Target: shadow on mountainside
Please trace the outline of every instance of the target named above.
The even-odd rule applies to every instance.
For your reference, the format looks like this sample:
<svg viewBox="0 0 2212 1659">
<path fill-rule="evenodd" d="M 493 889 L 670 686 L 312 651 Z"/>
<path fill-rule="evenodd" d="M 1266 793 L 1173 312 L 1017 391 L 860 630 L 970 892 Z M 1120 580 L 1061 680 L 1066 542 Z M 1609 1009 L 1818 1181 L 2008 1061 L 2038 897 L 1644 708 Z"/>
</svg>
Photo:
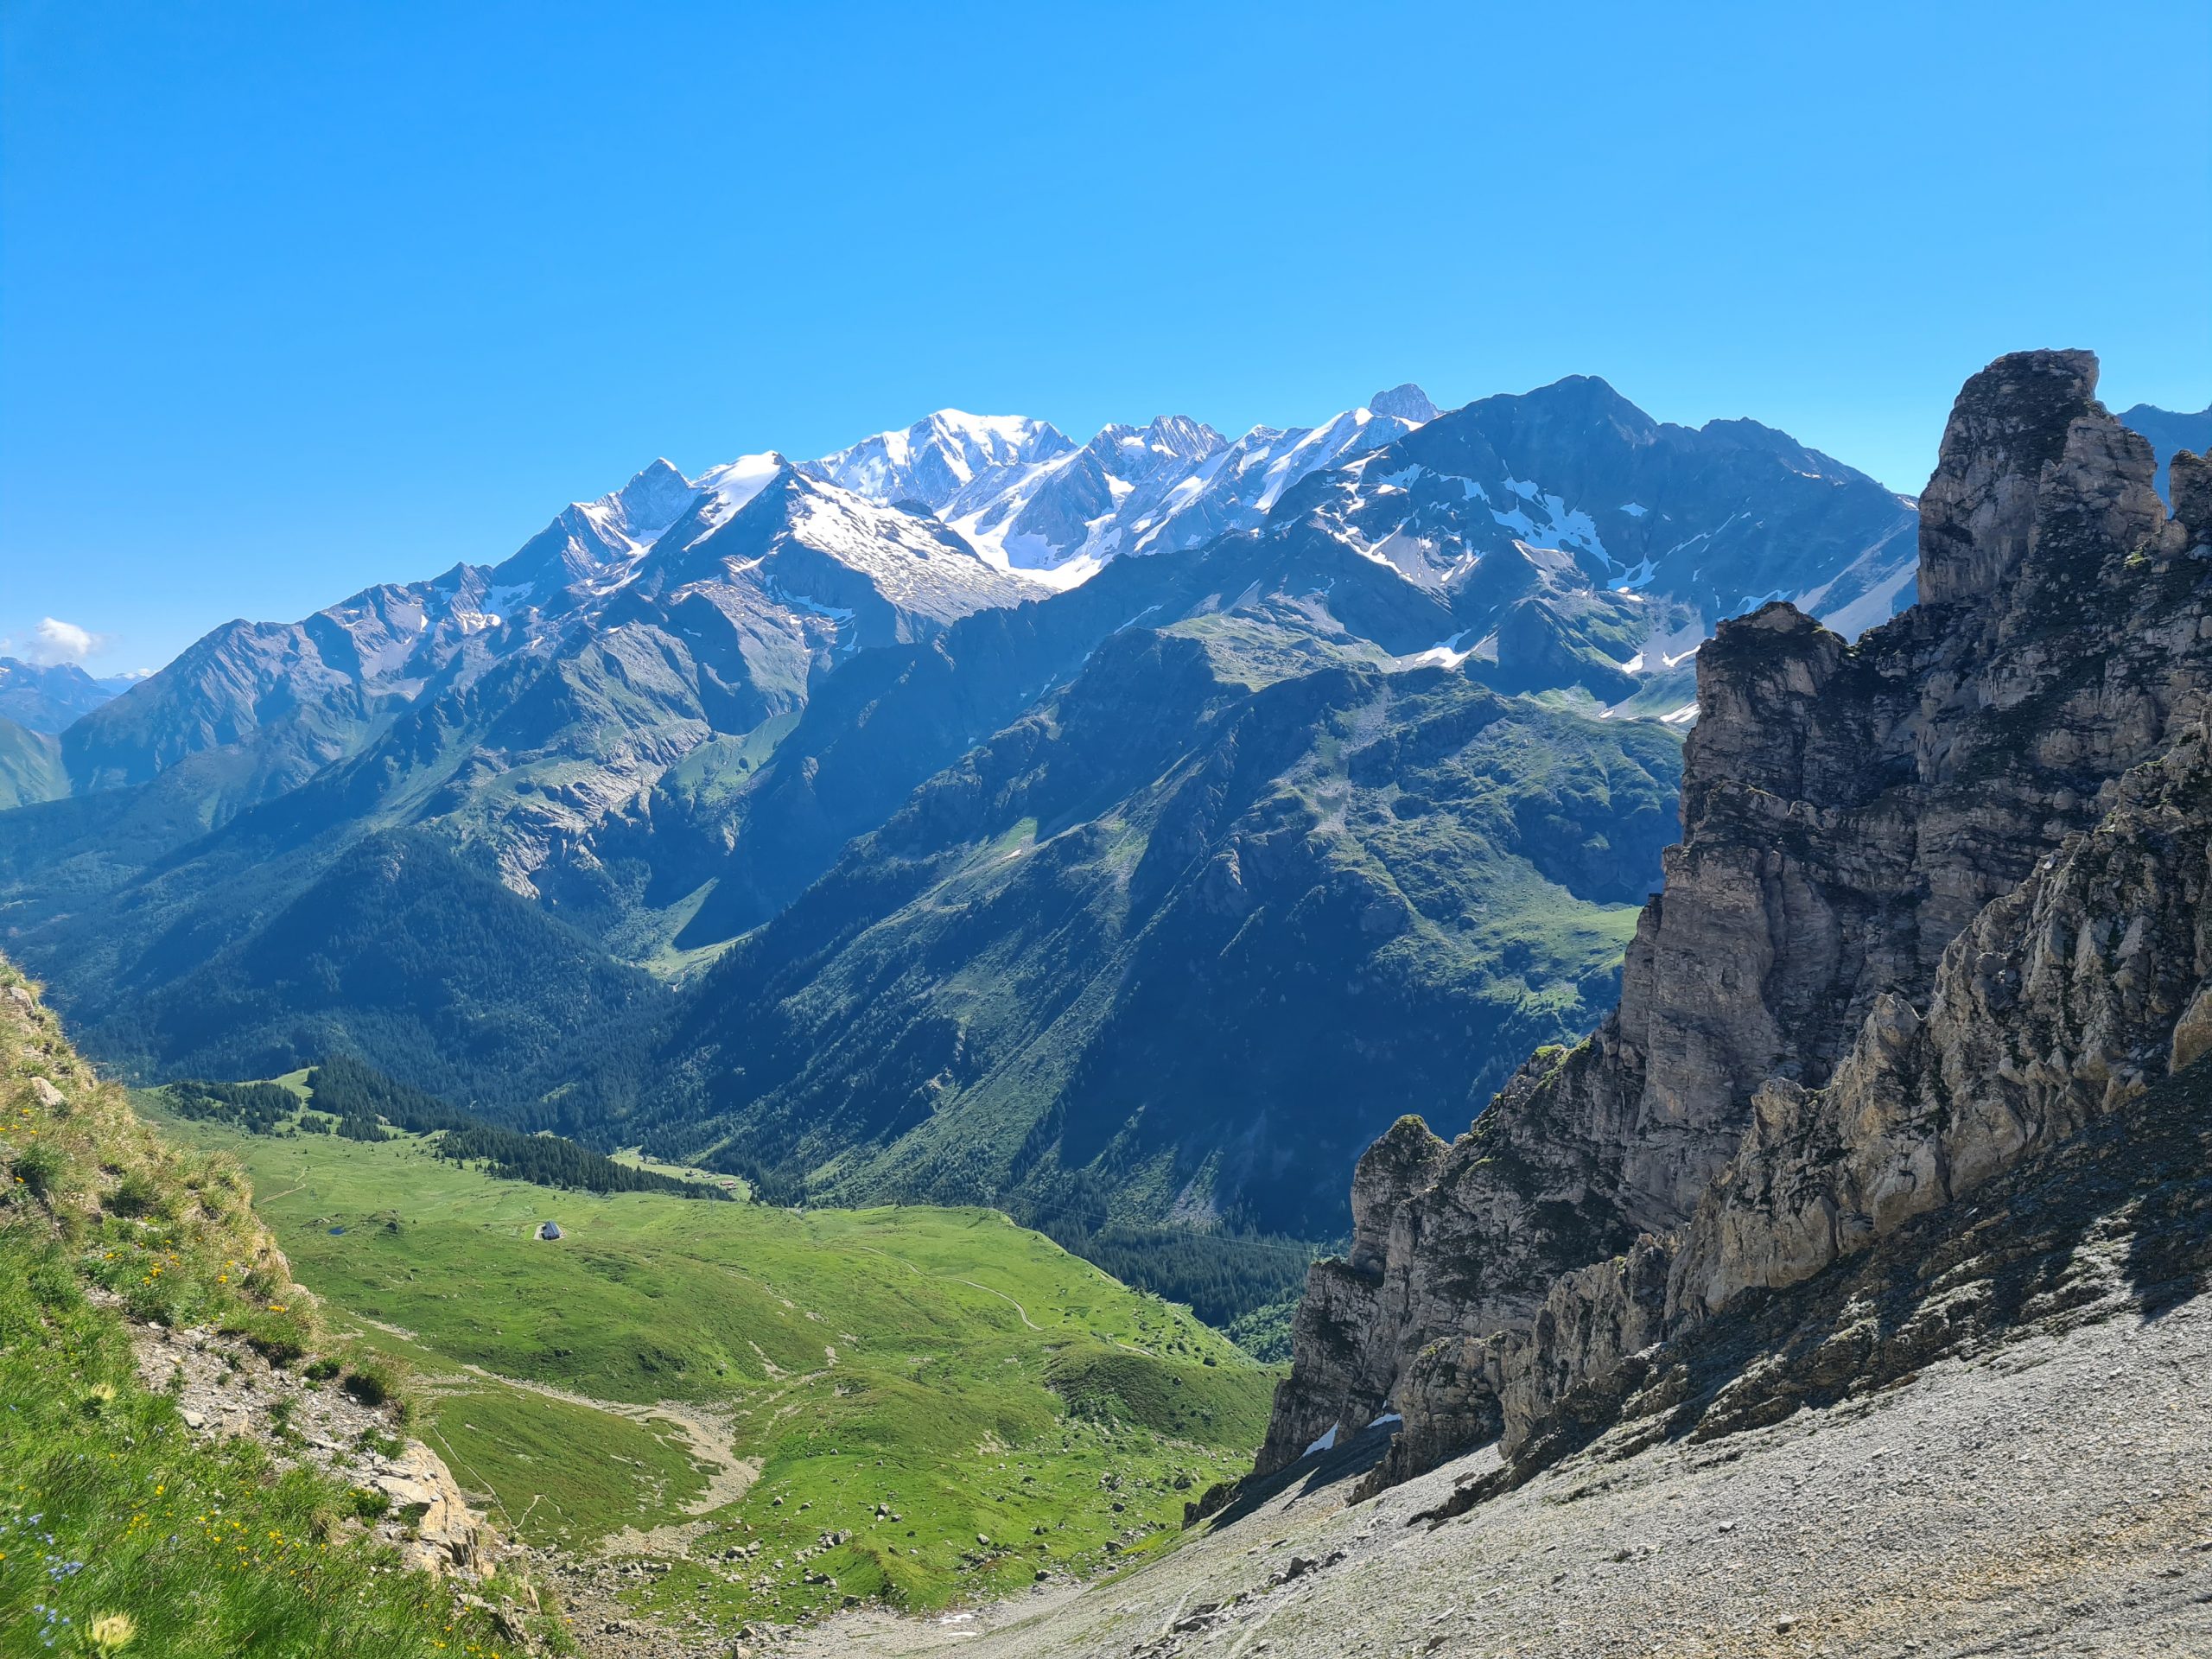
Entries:
<svg viewBox="0 0 2212 1659">
<path fill-rule="evenodd" d="M 1263 1479 L 1245 1478 L 1216 1488 L 1197 1503 L 1186 1507 L 1186 1527 L 1204 1522 L 1211 1529 L 1230 1526 L 1267 1508 L 1295 1485 L 1298 1494 L 1282 1507 L 1287 1510 L 1341 1486 L 1340 1503 L 1349 1501 L 1361 1477 L 1378 1464 L 1387 1452 L 1395 1431 L 1395 1423 L 1370 1426 L 1330 1451 L 1310 1455 Z M 1229 1500 L 1216 1510 L 1205 1508 L 1208 1500 L 1217 1501 L 1222 1495 Z"/>
<path fill-rule="evenodd" d="M 2196 1066 L 2162 1081 L 2099 1124 L 1792 1287 L 1747 1293 L 1720 1317 L 1669 1347 L 1630 1358 L 1611 1375 L 1569 1393 L 1501 1470 L 1466 1482 L 1446 1503 L 1418 1518 L 1441 1521 L 1524 1483 L 1610 1434 L 1597 1455 L 1613 1461 L 1668 1441 L 1706 1442 L 1900 1385 L 1938 1359 L 1990 1354 L 2009 1344 L 2113 1318 L 2158 1319 L 2212 1286 L 2212 1065 Z"/>
</svg>

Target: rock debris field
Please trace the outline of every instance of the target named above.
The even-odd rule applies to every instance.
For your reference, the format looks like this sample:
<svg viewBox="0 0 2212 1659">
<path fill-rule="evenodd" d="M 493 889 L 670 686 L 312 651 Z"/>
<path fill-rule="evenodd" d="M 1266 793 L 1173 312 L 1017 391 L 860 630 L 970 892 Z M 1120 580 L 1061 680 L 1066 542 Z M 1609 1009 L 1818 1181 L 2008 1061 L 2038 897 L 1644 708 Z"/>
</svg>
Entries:
<svg viewBox="0 0 2212 1659">
<path fill-rule="evenodd" d="M 1408 1518 L 1436 1504 L 1490 1454 L 1450 1465 L 1351 1509 L 1342 1500 L 1382 1448 L 1380 1432 L 1297 1468 L 1274 1497 L 1163 1560 L 1043 1607 L 1014 1603 L 957 1625 L 874 1618 L 830 1626 L 791 1643 L 795 1654 L 896 1656 L 958 1649 L 980 1659 L 1160 1659 L 1185 1655 L 1357 1659 L 1389 1656 L 1812 1656 L 2124 1655 L 2212 1652 L 2212 1308 L 2198 1299 L 2149 1321 L 2127 1317 L 2022 1342 L 1980 1362 L 1945 1361 L 1884 1394 L 1704 1444 L 1669 1446 L 1607 1464 L 1602 1442 L 1522 1488 L 1435 1527 Z"/>
</svg>

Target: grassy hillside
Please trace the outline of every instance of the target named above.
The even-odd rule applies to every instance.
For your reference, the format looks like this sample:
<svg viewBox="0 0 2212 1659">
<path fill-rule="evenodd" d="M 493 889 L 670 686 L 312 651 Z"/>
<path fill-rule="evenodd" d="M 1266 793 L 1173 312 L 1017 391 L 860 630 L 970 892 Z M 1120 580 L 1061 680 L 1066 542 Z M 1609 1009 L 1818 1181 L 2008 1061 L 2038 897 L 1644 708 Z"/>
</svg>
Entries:
<svg viewBox="0 0 2212 1659">
<path fill-rule="evenodd" d="M 913 1208 L 808 1213 L 648 1193 L 584 1194 L 510 1182 L 438 1157 L 421 1136 L 366 1143 L 325 1135 L 242 1135 L 217 1123 L 177 1122 L 181 1137 L 228 1147 L 247 1165 L 298 1276 L 359 1324 L 362 1340 L 410 1359 L 426 1381 L 425 1437 L 512 1533 L 542 1545 L 601 1542 L 677 1563 L 631 1592 L 641 1605 L 728 1620 L 799 1615 L 874 1596 L 917 1609 L 1029 1585 L 1040 1570 L 1086 1569 L 1172 1538 L 1185 1497 L 1245 1463 L 1262 1436 L 1274 1376 L 1179 1308 L 1137 1294 L 992 1211 Z M 545 1219 L 563 1230 L 557 1243 L 534 1236 Z"/>
<path fill-rule="evenodd" d="M 59 740 L 48 734 L 30 729 L 13 721 L 0 715 L 0 810 L 55 798 L 67 792 L 67 778 L 60 764 Z"/>
<path fill-rule="evenodd" d="M 308 1309 L 287 1300 L 285 1265 L 252 1217 L 246 1182 L 234 1161 L 170 1145 L 137 1119 L 119 1090 L 97 1081 L 11 965 L 0 967 L 0 1649 L 10 1654 L 141 1654 L 181 1659 L 315 1654 L 375 1659 L 511 1651 L 439 1581 L 401 1568 L 397 1553 L 359 1535 L 347 1490 L 304 1470 L 280 1471 L 252 1440 L 203 1445 L 188 1432 L 175 1402 L 140 1384 L 130 1351 L 130 1319 L 218 1327 L 277 1353 L 312 1354 L 327 1335 Z"/>
</svg>

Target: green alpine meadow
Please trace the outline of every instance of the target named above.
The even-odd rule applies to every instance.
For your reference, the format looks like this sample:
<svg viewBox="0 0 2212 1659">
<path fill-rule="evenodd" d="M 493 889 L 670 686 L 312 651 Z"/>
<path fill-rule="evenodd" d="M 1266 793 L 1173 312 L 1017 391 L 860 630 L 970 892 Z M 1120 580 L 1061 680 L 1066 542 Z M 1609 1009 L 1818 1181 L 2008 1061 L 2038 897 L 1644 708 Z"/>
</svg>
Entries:
<svg viewBox="0 0 2212 1659">
<path fill-rule="evenodd" d="M 625 1540 L 691 1559 L 641 1592 L 641 1605 L 710 1612 L 734 1621 L 804 1617 L 862 1598 L 920 1611 L 1105 1567 L 1173 1542 L 1187 1502 L 1238 1471 L 1259 1443 L 1275 1375 L 1182 1309 L 1137 1293 L 995 1211 L 910 1206 L 801 1211 L 648 1192 L 595 1194 L 508 1180 L 438 1157 L 422 1136 L 365 1142 L 292 1128 L 244 1137 L 163 1116 L 158 1093 L 148 1109 L 183 1143 L 224 1147 L 265 1195 L 257 1207 L 300 1275 L 353 1341 L 406 1364 L 424 1402 L 420 1432 L 517 1540 L 580 1549 Z"/>
</svg>

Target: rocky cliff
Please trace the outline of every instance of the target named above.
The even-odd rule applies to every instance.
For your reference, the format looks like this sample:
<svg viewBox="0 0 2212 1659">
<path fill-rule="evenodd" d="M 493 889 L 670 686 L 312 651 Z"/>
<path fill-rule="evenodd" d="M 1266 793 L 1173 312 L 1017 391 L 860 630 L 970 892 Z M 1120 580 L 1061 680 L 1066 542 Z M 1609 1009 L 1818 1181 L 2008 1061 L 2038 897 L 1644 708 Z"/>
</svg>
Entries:
<svg viewBox="0 0 2212 1659">
<path fill-rule="evenodd" d="M 2004 357 L 1966 385 L 1922 505 L 1918 605 L 1853 645 L 1780 603 L 1726 626 L 1699 658 L 1699 721 L 1686 753 L 1681 836 L 1629 951 L 1619 1007 L 1572 1052 L 1539 1052 L 1452 1146 L 1402 1121 L 1361 1160 L 1350 1257 L 1315 1267 L 1259 1469 L 1281 1468 L 1334 1426 L 1356 1428 L 1395 1408 L 1407 1421 L 1374 1484 L 1403 1478 L 1503 1430 L 1510 1452 L 1568 1394 L 1709 1318 L 1746 1287 L 1791 1284 L 2107 1113 L 2212 1043 L 2206 999 L 2206 718 L 2212 675 L 2212 479 L 2201 458 L 2175 459 L 2170 518 L 2152 486 L 2152 450 L 2095 401 L 2095 359 L 2080 352 Z"/>
</svg>

